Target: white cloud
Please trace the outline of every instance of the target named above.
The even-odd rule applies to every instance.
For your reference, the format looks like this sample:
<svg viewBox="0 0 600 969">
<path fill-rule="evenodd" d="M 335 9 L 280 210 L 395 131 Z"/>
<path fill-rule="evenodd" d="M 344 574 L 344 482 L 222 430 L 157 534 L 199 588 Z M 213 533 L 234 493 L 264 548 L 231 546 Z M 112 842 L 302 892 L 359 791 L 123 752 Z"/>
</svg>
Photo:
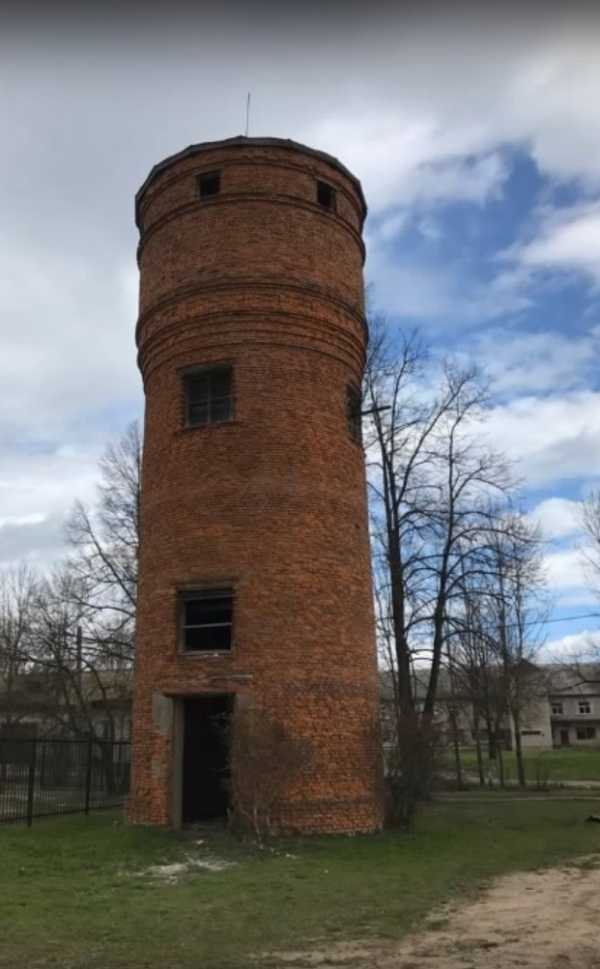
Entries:
<svg viewBox="0 0 600 969">
<path fill-rule="evenodd" d="M 575 660 L 597 660 L 600 655 L 600 631 L 591 629 L 586 630 L 551 640 L 545 645 L 544 651 L 549 660 L 569 657 Z"/>
<path fill-rule="evenodd" d="M 580 478 L 597 479 L 600 475 L 600 391 L 582 390 L 543 398 L 531 396 L 520 397 L 492 408 L 488 421 L 482 430 L 493 445 L 513 458 L 530 486 Z"/>
<path fill-rule="evenodd" d="M 581 521 L 580 504 L 575 501 L 558 497 L 544 500 L 531 511 L 529 516 L 532 521 L 540 526 L 543 536 L 548 539 L 556 539 L 575 535 L 581 531 Z"/>
<path fill-rule="evenodd" d="M 596 283 L 600 282 L 600 203 L 595 202 L 587 205 L 578 205 L 548 213 L 542 221 L 536 237 L 517 252 L 518 258 L 523 265 L 537 269 L 555 269 L 569 271 L 578 271 L 583 273 Z"/>
<path fill-rule="evenodd" d="M 580 551 L 574 548 L 567 548 L 562 550 L 550 553 L 545 556 L 545 569 L 549 588 L 554 591 L 563 590 L 578 590 L 585 589 L 587 579 L 585 565 Z"/>
<path fill-rule="evenodd" d="M 594 326 L 581 336 L 570 336 L 566 325 L 564 331 L 512 332 L 502 328 L 489 329 L 475 338 L 467 349 L 476 357 L 492 380 L 494 392 L 505 395 L 525 392 L 529 394 L 565 392 L 585 385 L 600 367 L 600 327 Z"/>
</svg>

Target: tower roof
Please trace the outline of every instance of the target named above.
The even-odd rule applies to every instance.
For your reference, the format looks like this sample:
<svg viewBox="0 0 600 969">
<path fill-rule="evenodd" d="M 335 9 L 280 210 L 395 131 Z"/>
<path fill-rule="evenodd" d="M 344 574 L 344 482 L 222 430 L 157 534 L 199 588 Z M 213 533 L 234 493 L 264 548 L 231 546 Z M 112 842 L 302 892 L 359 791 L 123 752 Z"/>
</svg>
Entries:
<svg viewBox="0 0 600 969">
<path fill-rule="evenodd" d="M 156 176 L 180 160 L 211 150 L 218 149 L 238 148 L 244 146 L 269 147 L 285 149 L 296 152 L 301 152 L 325 162 L 337 169 L 352 182 L 363 207 L 363 217 L 366 216 L 367 206 L 360 181 L 334 156 L 320 150 L 315 149 L 289 139 L 270 137 L 247 137 L 242 135 L 222 140 L 202 142 L 193 144 L 155 164 L 135 196 L 135 207 L 136 225 L 140 226 L 139 215 L 139 209 L 142 198 L 149 185 Z"/>
</svg>

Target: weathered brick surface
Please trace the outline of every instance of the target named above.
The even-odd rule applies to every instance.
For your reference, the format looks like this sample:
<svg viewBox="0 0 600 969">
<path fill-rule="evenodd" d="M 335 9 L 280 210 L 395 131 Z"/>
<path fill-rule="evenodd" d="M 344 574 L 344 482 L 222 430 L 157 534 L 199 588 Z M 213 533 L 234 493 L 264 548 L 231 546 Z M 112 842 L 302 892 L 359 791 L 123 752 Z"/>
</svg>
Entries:
<svg viewBox="0 0 600 969">
<path fill-rule="evenodd" d="M 340 166 L 290 143 L 263 145 L 257 138 L 211 146 L 172 161 L 147 182 L 138 202 L 141 283 L 138 347 L 146 395 L 141 552 L 134 717 L 134 767 L 130 817 L 136 821 L 171 823 L 173 756 L 171 704 L 165 697 L 240 691 L 267 709 L 294 734 L 311 740 L 311 762 L 290 790 L 282 818 L 286 825 L 308 831 L 349 831 L 375 829 L 381 822 L 377 736 L 377 689 L 363 452 L 348 435 L 345 410 L 347 383 L 360 381 L 365 356 L 361 230 L 364 210 L 358 185 Z M 229 583 L 235 588 L 233 648 L 229 655 L 185 655 L 177 651 L 176 592 L 184 584 Z M 181 368 L 210 362 L 231 362 L 235 377 L 235 417 L 230 423 L 184 429 Z M 196 175 L 214 169 L 222 170 L 221 193 L 208 201 L 197 198 Z M 316 177 L 330 182 L 337 190 L 337 213 L 326 212 L 316 203 Z"/>
</svg>

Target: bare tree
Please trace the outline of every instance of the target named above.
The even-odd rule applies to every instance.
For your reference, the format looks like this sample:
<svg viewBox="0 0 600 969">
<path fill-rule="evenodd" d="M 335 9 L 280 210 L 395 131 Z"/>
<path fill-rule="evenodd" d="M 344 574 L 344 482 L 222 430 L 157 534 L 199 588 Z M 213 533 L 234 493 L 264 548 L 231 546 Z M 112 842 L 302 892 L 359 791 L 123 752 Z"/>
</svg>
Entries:
<svg viewBox="0 0 600 969">
<path fill-rule="evenodd" d="M 35 599 L 38 586 L 38 578 L 29 566 L 24 564 L 0 573 L 0 728 L 6 735 L 19 724 L 28 711 L 19 700 L 23 690 L 23 677 L 26 671 L 31 638 L 31 630 Z"/>
<path fill-rule="evenodd" d="M 132 659 L 137 589 L 140 530 L 141 438 L 138 423 L 132 423 L 118 443 L 109 447 L 100 462 L 100 480 L 97 505 L 91 509 L 77 501 L 67 523 L 67 537 L 71 550 L 67 565 L 73 577 L 69 585 L 70 593 L 85 617 L 88 639 L 103 647 L 105 662 L 129 664 Z"/>
<path fill-rule="evenodd" d="M 514 482 L 504 458 L 483 444 L 481 430 L 487 404 L 486 390 L 476 370 L 458 368 L 448 363 L 442 367 L 434 393 L 425 386 L 425 352 L 415 338 L 401 339 L 399 352 L 391 351 L 382 328 L 376 328 L 365 380 L 365 413 L 369 418 L 366 437 L 374 542 L 375 578 L 389 611 L 378 620 L 388 630 L 396 687 L 396 726 L 398 738 L 405 732 L 413 739 L 419 729 L 430 738 L 434 737 L 433 723 L 440 673 L 450 630 L 449 622 L 467 574 L 484 574 L 490 567 L 488 552 Z M 427 662 L 427 680 L 422 704 L 416 700 L 411 667 L 418 660 Z M 431 770 L 433 753 L 425 743 L 420 760 L 424 779 Z"/>
</svg>

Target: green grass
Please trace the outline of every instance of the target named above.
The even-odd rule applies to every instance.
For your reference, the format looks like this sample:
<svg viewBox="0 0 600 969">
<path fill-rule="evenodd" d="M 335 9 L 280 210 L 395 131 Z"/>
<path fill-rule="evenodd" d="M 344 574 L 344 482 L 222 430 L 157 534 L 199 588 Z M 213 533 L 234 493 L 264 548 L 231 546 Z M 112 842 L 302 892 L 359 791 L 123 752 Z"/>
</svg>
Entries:
<svg viewBox="0 0 600 969">
<path fill-rule="evenodd" d="M 390 831 L 383 835 L 286 840 L 265 851 L 240 844 L 218 829 L 186 836 L 124 825 L 113 814 L 39 821 L 31 828 L 7 825 L 0 829 L 0 965 L 5 969 L 85 969 L 241 969 L 248 966 L 281 965 L 263 954 L 282 948 L 297 948 L 340 939 L 396 938 L 419 925 L 430 910 L 452 896 L 474 892 L 490 877 L 514 869 L 529 869 L 600 851 L 600 826 L 582 823 L 596 803 L 527 801 L 509 802 L 490 799 L 481 803 L 437 803 L 424 808 L 413 836 Z M 237 863 L 221 873 L 197 870 L 168 885 L 138 874 L 150 865 L 180 860 L 191 853 L 199 857 L 211 854 Z M 200 835 L 206 843 L 193 844 Z"/>
<path fill-rule="evenodd" d="M 526 777 L 528 782 L 535 784 L 539 776 L 550 784 L 568 781 L 600 781 L 600 749 L 590 749 L 560 748 L 555 750 L 539 751 L 528 751 L 524 754 Z M 506 780 L 513 780 L 517 779 L 516 761 L 514 752 L 503 752 Z M 464 769 L 477 772 L 477 763 L 475 751 L 470 749 L 461 752 L 461 759 Z M 484 765 L 486 769 L 489 763 L 484 756 Z"/>
</svg>

